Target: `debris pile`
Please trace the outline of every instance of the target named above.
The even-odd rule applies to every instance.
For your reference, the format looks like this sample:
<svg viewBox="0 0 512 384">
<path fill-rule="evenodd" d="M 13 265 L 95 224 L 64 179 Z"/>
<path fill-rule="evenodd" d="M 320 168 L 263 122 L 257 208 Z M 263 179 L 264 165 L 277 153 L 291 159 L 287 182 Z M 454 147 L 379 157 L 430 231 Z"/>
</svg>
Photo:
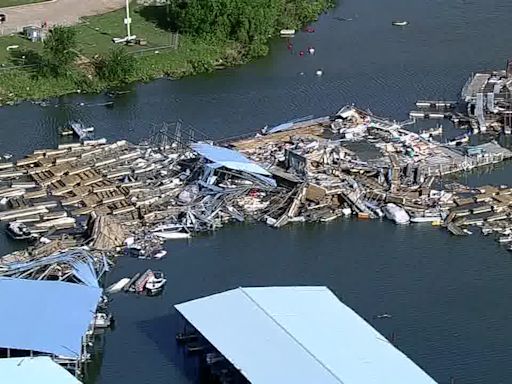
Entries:
<svg viewBox="0 0 512 384">
<path fill-rule="evenodd" d="M 459 222 L 460 212 L 450 215 L 462 192 L 432 188 L 438 176 L 498 162 L 512 157 L 512 152 L 493 142 L 478 146 L 452 147 L 406 129 L 405 124 L 383 119 L 348 105 L 332 116 L 307 120 L 300 119 L 268 129 L 250 138 L 227 141 L 221 146 L 208 142 L 183 143 L 166 139 L 152 139 L 136 145 L 123 140 L 111 144 L 103 140 L 84 140 L 80 143 L 63 144 L 56 149 L 40 149 L 20 161 L 0 163 L 0 197 L 5 208 L 0 214 L 0 220 L 7 222 L 13 237 L 38 241 L 34 247 L 10 256 L 15 259 L 27 259 L 48 256 L 63 249 L 85 245 L 92 250 L 117 255 L 123 246 L 128 254 L 139 257 L 162 257 L 162 241 L 187 238 L 196 232 L 216 230 L 231 221 L 261 220 L 276 228 L 297 221 L 329 221 L 352 213 L 363 219 L 386 216 L 397 222 L 426 222 L 452 224 L 450 228 L 467 225 L 467 221 Z M 504 191 L 496 192 L 504 207 Z"/>
</svg>

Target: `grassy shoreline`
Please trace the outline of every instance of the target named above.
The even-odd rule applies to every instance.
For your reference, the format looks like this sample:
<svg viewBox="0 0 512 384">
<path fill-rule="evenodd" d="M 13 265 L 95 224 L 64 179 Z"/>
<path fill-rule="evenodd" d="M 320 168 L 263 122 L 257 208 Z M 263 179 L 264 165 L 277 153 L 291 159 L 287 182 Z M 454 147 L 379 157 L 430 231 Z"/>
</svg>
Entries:
<svg viewBox="0 0 512 384">
<path fill-rule="evenodd" d="M 154 7 L 136 7 L 132 13 L 133 33 L 147 41 L 147 46 L 126 47 L 129 52 L 136 57 L 136 67 L 129 79 L 129 83 L 138 82 L 145 82 L 164 77 L 178 78 L 211 71 L 220 68 L 243 64 L 248 61 L 244 46 L 235 41 L 216 37 L 200 38 L 187 35 L 179 35 L 179 49 L 170 48 L 171 33 L 159 27 L 158 11 L 162 8 Z M 78 67 L 71 76 L 63 78 L 38 78 L 27 68 L 5 69 L 14 65 L 24 65 L 23 59 L 14 59 L 11 51 L 6 50 L 8 46 L 20 46 L 13 51 L 31 49 L 37 51 L 42 50 L 42 44 L 30 42 L 18 36 L 0 37 L 0 105 L 26 100 L 39 100 L 77 92 L 86 93 L 96 93 L 111 88 L 115 84 L 109 84 L 90 74 L 85 65 Z M 94 60 L 95 55 L 105 53 L 114 46 L 111 38 L 124 36 L 124 9 L 84 19 L 84 23 L 73 27 L 77 33 L 79 50 L 82 55 L 82 61 Z M 317 0 L 319 5 L 319 14 L 328 8 L 331 0 Z"/>
</svg>

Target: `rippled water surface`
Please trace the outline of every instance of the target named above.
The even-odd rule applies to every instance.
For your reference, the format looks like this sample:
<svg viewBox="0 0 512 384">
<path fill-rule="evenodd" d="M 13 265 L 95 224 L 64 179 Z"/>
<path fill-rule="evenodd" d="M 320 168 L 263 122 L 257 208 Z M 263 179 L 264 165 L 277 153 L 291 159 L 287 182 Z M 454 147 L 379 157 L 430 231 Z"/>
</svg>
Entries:
<svg viewBox="0 0 512 384">
<path fill-rule="evenodd" d="M 452 376 L 459 383 L 510 383 L 512 379 L 512 306 L 508 294 L 512 287 L 512 266 L 509 254 L 490 239 L 477 235 L 456 239 L 442 230 L 426 226 L 398 227 L 388 222 L 362 222 L 347 220 L 325 225 L 290 226 L 277 231 L 261 225 L 232 225 L 214 234 L 195 238 L 189 242 L 168 243 L 168 257 L 160 261 L 121 259 L 108 279 L 113 281 L 150 267 L 164 270 L 169 280 L 164 296 L 152 298 L 117 295 L 110 306 L 117 319 L 116 330 L 107 333 L 99 362 L 90 381 L 101 384 L 122 383 L 197 383 L 196 372 L 173 343 L 178 320 L 172 304 L 243 285 L 326 285 L 385 335 L 396 333 L 396 345 L 441 383 L 449 383 Z M 111 99 L 106 95 L 70 96 L 51 101 L 47 108 L 28 103 L 0 109 L 0 150 L 20 156 L 36 148 L 57 145 L 57 127 L 73 118 L 94 125 L 99 135 L 112 139 L 126 138 L 137 141 L 146 136 L 154 124 L 180 119 L 214 138 L 236 135 L 299 116 L 328 114 L 347 103 L 355 103 L 379 114 L 403 121 L 418 98 L 455 99 L 472 70 L 504 67 L 506 58 L 512 56 L 509 35 L 512 2 L 505 0 L 476 1 L 472 0 L 346 0 L 314 24 L 315 32 L 300 34 L 293 39 L 293 51 L 288 50 L 283 40 L 274 41 L 270 55 L 245 66 L 176 81 L 164 80 L 131 87 L 132 92 L 117 98 L 111 108 L 101 105 Z M 464 180 L 471 184 L 510 183 L 510 165 L 502 165 L 493 172 L 469 174 Z M 0 235 L 0 250 L 7 253 L 18 246 Z M 391 320 L 374 320 L 373 315 L 383 312 L 394 314 Z M 391 20 L 408 20 L 411 24 L 404 28 L 392 27 Z M 310 46 L 317 50 L 314 56 L 298 54 Z M 352 21 L 338 21 L 335 17 L 352 18 Z M 320 68 L 325 75 L 318 77 L 314 72 Z"/>
</svg>

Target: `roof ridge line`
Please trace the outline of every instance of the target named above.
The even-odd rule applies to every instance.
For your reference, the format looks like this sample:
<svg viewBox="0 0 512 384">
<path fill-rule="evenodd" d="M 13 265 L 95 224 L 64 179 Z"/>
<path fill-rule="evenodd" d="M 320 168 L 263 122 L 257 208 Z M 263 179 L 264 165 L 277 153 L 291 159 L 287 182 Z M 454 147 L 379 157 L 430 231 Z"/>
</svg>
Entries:
<svg viewBox="0 0 512 384">
<path fill-rule="evenodd" d="M 309 355 L 316 361 L 334 377 L 340 384 L 345 384 L 342 379 L 341 379 L 327 366 L 319 359 L 304 345 L 298 340 L 284 327 L 277 321 L 255 300 L 252 297 L 248 292 L 246 292 L 244 287 L 239 287 L 243 294 L 259 308 L 265 315 L 267 317 L 273 322 L 280 328 L 292 339 Z"/>
</svg>

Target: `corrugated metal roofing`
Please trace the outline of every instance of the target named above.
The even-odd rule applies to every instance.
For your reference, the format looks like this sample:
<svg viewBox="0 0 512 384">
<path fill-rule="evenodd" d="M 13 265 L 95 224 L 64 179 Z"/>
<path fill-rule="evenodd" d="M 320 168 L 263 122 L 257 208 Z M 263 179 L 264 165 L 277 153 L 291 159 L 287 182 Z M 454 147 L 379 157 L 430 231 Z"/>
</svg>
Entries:
<svg viewBox="0 0 512 384">
<path fill-rule="evenodd" d="M 236 170 L 268 176 L 272 175 L 259 165 L 253 162 L 237 151 L 204 143 L 195 143 L 191 145 L 192 149 L 202 156 L 215 163 L 220 164 L 224 167 Z"/>
<path fill-rule="evenodd" d="M 176 305 L 178 311 L 253 384 L 311 383 L 334 384 L 435 384 L 434 380 L 352 310 L 339 301 L 327 287 L 263 287 L 259 288 L 240 288 Z"/>
<path fill-rule="evenodd" d="M 43 356 L 38 357 L 8 358 L 0 359 L 0 383 L 33 384 L 49 383 L 54 384 L 80 384 L 80 381 L 62 367 L 53 361 L 50 357 Z"/>
<path fill-rule="evenodd" d="M 34 270 L 41 268 L 46 268 L 50 265 L 55 264 L 67 264 L 71 266 L 74 276 L 83 283 L 95 287 L 99 287 L 98 282 L 98 275 L 95 269 L 95 260 L 87 250 L 81 248 L 77 248 L 60 252 L 33 260 L 21 262 L 6 263 L 2 265 L 0 272 L 10 277 L 19 277 L 25 275 L 27 271 Z M 108 269 L 106 258 L 102 255 L 102 260 L 103 264 L 98 267 L 100 276 Z"/>
<path fill-rule="evenodd" d="M 46 281 L 4 278 L 0 278 L 0 333 L 0 347 L 43 352 L 70 358 L 76 358 L 80 355 L 82 337 L 86 332 L 95 312 L 97 305 L 102 293 L 100 288 L 77 284 L 55 281 Z"/>
</svg>

